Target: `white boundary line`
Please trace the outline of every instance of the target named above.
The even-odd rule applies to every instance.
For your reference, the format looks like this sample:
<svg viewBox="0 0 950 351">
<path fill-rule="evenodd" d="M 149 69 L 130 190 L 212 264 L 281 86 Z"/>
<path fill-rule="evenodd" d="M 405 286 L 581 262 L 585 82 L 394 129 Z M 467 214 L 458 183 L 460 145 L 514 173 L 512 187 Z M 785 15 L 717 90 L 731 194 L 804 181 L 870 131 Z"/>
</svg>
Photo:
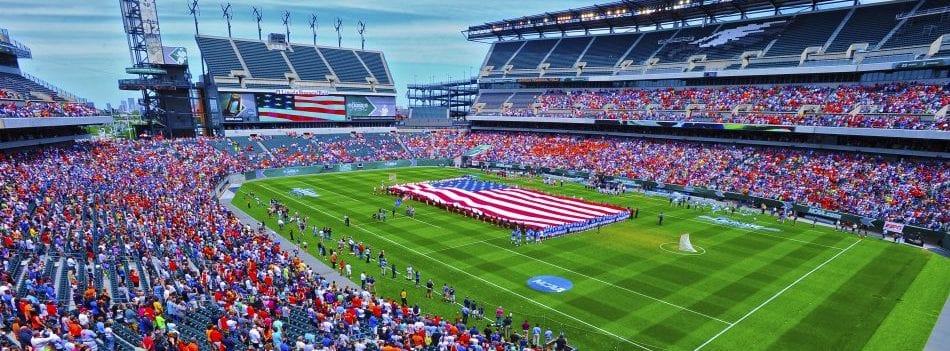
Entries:
<svg viewBox="0 0 950 351">
<path fill-rule="evenodd" d="M 362 201 L 354 198 L 350 196 L 333 191 L 316 185 L 312 183 L 298 180 L 293 180 L 293 182 L 302 184 L 306 184 L 312 186 L 325 192 L 343 197 L 359 203 L 365 203 Z M 403 218 L 408 218 L 415 221 L 426 224 L 433 227 L 444 229 L 443 227 L 424 221 L 414 218 L 416 217 L 410 217 L 405 216 L 401 217 L 394 218 L 392 219 Z"/>
<path fill-rule="evenodd" d="M 489 242 L 490 239 L 480 241 L 472 242 L 451 247 L 434 250 L 424 254 L 427 255 L 459 247 L 464 247 L 483 243 L 538 262 L 572 273 L 603 284 L 612 287 L 623 290 L 648 299 L 697 315 L 731 326 L 737 322 L 729 322 L 722 319 L 699 312 L 686 307 L 671 303 L 667 301 L 621 286 L 557 265 Z M 810 244 L 841 250 L 840 248 L 828 246 L 790 238 L 770 235 L 747 229 L 731 227 L 712 222 L 689 218 L 682 218 L 688 220 L 708 224 L 723 226 L 733 229 L 758 234 Z M 349 199 L 355 201 L 360 201 L 347 195 L 338 193 L 315 185 L 314 183 L 298 181 L 297 182 L 314 186 L 320 189 Z M 420 220 L 420 222 L 427 223 Z"/>
<path fill-rule="evenodd" d="M 495 247 L 527 258 L 580 276 L 599 282 L 608 286 L 620 289 L 649 299 L 669 306 L 717 321 L 731 326 L 732 323 L 726 321 L 691 309 L 668 302 L 664 300 L 641 293 L 625 287 L 619 286 L 585 274 L 530 256 L 509 249 L 489 242 L 485 243 Z"/>
<path fill-rule="evenodd" d="M 428 256 L 416 250 L 391 240 L 385 236 L 381 235 L 359 226 L 354 226 L 365 232 L 373 235 L 392 244 L 423 257 L 426 257 L 451 269 L 469 276 L 475 279 L 533 303 L 539 306 L 561 315 L 625 342 L 644 350 L 653 351 L 643 344 L 628 339 L 603 329 L 578 318 L 538 302 L 532 299 L 473 274 L 466 271 L 445 263 L 437 259 Z M 316 208 L 297 199 L 288 197 L 287 199 L 291 200 L 299 204 L 322 213 L 329 216 L 334 217 L 331 213 L 318 208 Z M 280 192 L 269 186 L 262 184 L 257 184 L 261 187 L 275 193 L 280 194 Z"/>
<path fill-rule="evenodd" d="M 465 247 L 477 244 L 484 243 L 488 241 L 496 239 L 497 238 L 489 238 L 483 240 L 465 243 L 448 247 L 442 247 L 444 248 L 434 250 L 424 253 L 426 255 L 430 255 L 436 253 L 458 248 Z"/>
<path fill-rule="evenodd" d="M 744 315 L 735 322 L 731 324 L 699 346 L 694 349 L 694 351 L 701 349 L 725 333 L 733 327 L 766 305 L 780 296 L 785 292 L 821 268 L 847 251 L 860 242 L 859 240 L 853 243 L 846 248 L 840 251 L 830 258 L 797 279 L 784 288 L 779 291 Z"/>
</svg>

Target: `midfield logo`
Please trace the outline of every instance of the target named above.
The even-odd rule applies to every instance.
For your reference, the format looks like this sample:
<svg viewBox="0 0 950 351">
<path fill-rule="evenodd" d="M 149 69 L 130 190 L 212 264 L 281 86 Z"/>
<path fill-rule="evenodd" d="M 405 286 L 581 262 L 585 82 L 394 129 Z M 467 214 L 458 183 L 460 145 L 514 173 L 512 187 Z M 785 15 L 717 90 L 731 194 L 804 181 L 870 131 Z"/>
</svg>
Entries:
<svg viewBox="0 0 950 351">
<path fill-rule="evenodd" d="M 573 287 L 573 283 L 571 281 L 561 277 L 553 276 L 536 276 L 531 278 L 527 282 L 528 286 L 533 289 L 541 292 L 550 293 L 560 293 L 568 291 Z"/>
<path fill-rule="evenodd" d="M 319 197 L 319 194 L 314 191 L 313 189 L 309 188 L 293 188 L 290 192 L 290 194 L 297 196 L 304 197 Z"/>
<path fill-rule="evenodd" d="M 760 225 L 749 223 L 742 222 L 734 220 L 729 218 L 723 217 L 712 217 L 703 215 L 698 217 L 699 218 L 711 222 L 718 224 L 724 225 L 737 228 L 751 230 L 759 230 L 774 231 L 776 232 L 781 231 L 779 229 L 766 227 Z"/>
</svg>

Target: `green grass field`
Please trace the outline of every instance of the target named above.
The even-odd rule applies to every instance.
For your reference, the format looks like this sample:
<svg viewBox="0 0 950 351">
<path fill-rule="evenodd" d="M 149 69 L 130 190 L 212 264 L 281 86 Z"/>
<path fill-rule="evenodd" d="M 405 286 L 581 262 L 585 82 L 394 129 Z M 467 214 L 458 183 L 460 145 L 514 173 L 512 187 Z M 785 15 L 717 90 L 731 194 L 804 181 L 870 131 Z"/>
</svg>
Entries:
<svg viewBox="0 0 950 351">
<path fill-rule="evenodd" d="M 381 248 L 397 266 L 400 279 L 380 278 L 377 287 L 381 295 L 396 298 L 403 287 L 409 291 L 409 304 L 419 304 L 425 312 L 454 317 L 460 307 L 424 298 L 424 293 L 402 278 L 409 263 L 422 273 L 422 282 L 432 278 L 438 291 L 444 282 L 455 287 L 460 302 L 466 295 L 487 306 L 485 313 L 493 318 L 498 304 L 513 313 L 517 330 L 524 319 L 555 331 L 564 331 L 572 345 L 587 350 L 920 350 L 924 346 L 950 290 L 950 260 L 923 250 L 874 239 L 862 239 L 824 227 L 812 228 L 810 223 L 783 224 L 768 215 L 752 216 L 717 214 L 667 205 L 666 199 L 634 194 L 619 196 L 601 195 L 575 183 L 553 188 L 535 179 L 493 179 L 502 182 L 522 185 L 553 193 L 640 208 L 639 218 L 591 231 L 548 240 L 539 245 L 511 246 L 508 230 L 418 203 L 415 219 L 402 216 L 381 223 L 369 219 L 378 208 L 392 209 L 394 197 L 373 194 L 372 189 L 396 174 L 398 183 L 449 178 L 478 171 L 437 168 L 409 168 L 379 171 L 365 171 L 260 180 L 244 184 L 232 202 L 276 230 L 276 220 L 267 218 L 265 207 L 247 208 L 246 193 L 252 191 L 265 202 L 273 197 L 310 218 L 310 223 L 334 227 L 334 240 L 349 235 L 371 246 L 375 257 Z M 542 293 L 527 287 L 528 278 L 539 275 L 561 276 L 574 282 L 571 290 L 561 293 Z M 689 233 L 693 244 L 706 250 L 703 255 L 687 256 L 661 249 L 662 244 L 677 243 L 681 233 Z M 774 231 L 741 229 L 702 221 L 698 216 L 729 217 L 737 221 L 778 229 Z M 380 270 L 375 261 L 369 265 L 343 256 L 353 264 L 356 281 L 361 270 L 379 278 Z M 300 197 L 289 194 L 292 188 L 310 188 L 320 196 Z M 308 234 L 310 252 L 316 256 L 317 240 Z M 344 229 L 341 219 L 347 213 L 355 226 Z M 656 225 L 659 211 L 667 216 L 662 226 Z"/>
</svg>

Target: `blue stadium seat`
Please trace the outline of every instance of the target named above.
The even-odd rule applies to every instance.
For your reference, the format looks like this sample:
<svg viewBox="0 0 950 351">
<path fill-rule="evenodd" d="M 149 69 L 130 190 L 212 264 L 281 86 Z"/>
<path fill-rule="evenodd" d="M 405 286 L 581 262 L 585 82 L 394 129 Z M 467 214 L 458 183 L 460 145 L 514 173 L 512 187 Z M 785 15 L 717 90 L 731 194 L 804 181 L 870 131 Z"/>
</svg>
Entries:
<svg viewBox="0 0 950 351">
<path fill-rule="evenodd" d="M 500 71 L 503 65 L 505 65 L 522 45 L 524 41 L 519 41 L 515 42 L 501 42 L 494 44 L 486 62 L 485 66 L 493 66 L 496 71 Z"/>
<path fill-rule="evenodd" d="M 659 41 L 669 39 L 671 38 L 674 32 L 663 30 L 665 31 L 660 31 L 644 33 L 642 38 L 633 48 L 621 61 L 632 60 L 635 65 L 643 64 L 648 59 L 649 59 L 660 46 Z"/>
<path fill-rule="evenodd" d="M 325 48 L 318 48 L 329 63 L 333 71 L 341 82 L 361 83 L 366 84 L 366 77 L 370 77 L 370 74 L 359 60 L 353 50 Z"/>
<path fill-rule="evenodd" d="M 359 56 L 380 84 L 392 84 L 392 81 L 387 73 L 386 66 L 383 60 L 382 54 L 377 52 L 359 51 L 355 51 Z"/>
<path fill-rule="evenodd" d="M 595 36 L 593 41 L 580 61 L 587 63 L 587 67 L 613 67 L 619 63 L 621 58 L 626 52 L 636 41 L 642 35 L 638 34 L 624 34 L 620 35 L 611 35 Z"/>
<path fill-rule="evenodd" d="M 198 36 L 197 43 L 204 59 L 208 66 L 209 72 L 212 76 L 223 77 L 229 76 L 231 70 L 244 70 L 229 40 L 225 38 L 216 38 L 204 37 Z"/>
<path fill-rule="evenodd" d="M 791 22 L 782 33 L 765 55 L 769 56 L 799 55 L 806 47 L 820 46 L 824 46 L 831 34 L 836 30 L 840 23 L 849 10 L 836 10 L 827 12 L 811 13 L 797 16 L 791 19 Z"/>
<path fill-rule="evenodd" d="M 889 38 L 882 48 L 890 48 L 929 45 L 941 35 L 946 34 L 950 34 L 950 17 L 945 13 L 940 14 L 932 14 L 909 18 L 898 30 L 894 35 Z M 946 6 L 946 0 L 942 0 Z M 933 1 L 927 2 L 932 5 Z M 922 11 L 919 8 L 918 12 Z"/>
<path fill-rule="evenodd" d="M 550 64 L 550 68 L 572 68 L 574 64 L 587 46 L 592 41 L 592 37 L 575 37 L 571 38 L 563 38 L 555 47 L 551 52 L 546 62 Z"/>
<path fill-rule="evenodd" d="M 291 50 L 285 52 L 293 67 L 297 73 L 298 77 L 302 80 L 311 81 L 326 81 L 326 75 L 330 74 L 330 70 L 324 62 L 322 58 L 318 55 L 316 49 L 312 47 L 293 45 Z"/>
<path fill-rule="evenodd" d="M 514 69 L 536 69 L 544 58 L 557 42 L 557 39 L 544 39 L 542 40 L 528 41 L 512 59 L 510 62 Z"/>
<path fill-rule="evenodd" d="M 292 72 L 286 62 L 280 54 L 280 50 L 269 50 L 263 42 L 236 40 L 234 41 L 250 73 L 251 78 L 264 79 L 286 79 L 284 74 Z"/>
<path fill-rule="evenodd" d="M 888 4 L 875 6 L 858 8 L 850 18 L 831 44 L 826 50 L 826 52 L 844 52 L 851 44 L 858 43 L 869 43 L 869 48 L 873 48 L 883 39 L 886 34 L 890 32 L 899 21 L 895 18 L 895 14 L 911 10 L 916 2 L 902 2 L 900 3 Z"/>
</svg>

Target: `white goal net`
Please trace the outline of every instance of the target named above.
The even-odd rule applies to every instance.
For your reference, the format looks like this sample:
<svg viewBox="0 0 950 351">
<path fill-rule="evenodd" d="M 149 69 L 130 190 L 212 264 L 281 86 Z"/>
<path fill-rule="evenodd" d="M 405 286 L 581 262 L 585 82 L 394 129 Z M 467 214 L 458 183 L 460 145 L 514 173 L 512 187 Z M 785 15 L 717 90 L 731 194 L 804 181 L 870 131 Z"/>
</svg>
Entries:
<svg viewBox="0 0 950 351">
<path fill-rule="evenodd" d="M 679 249 L 680 251 L 689 252 L 693 252 L 693 253 L 697 252 L 692 245 L 690 241 L 689 234 L 687 233 L 681 235 L 679 245 Z"/>
</svg>

